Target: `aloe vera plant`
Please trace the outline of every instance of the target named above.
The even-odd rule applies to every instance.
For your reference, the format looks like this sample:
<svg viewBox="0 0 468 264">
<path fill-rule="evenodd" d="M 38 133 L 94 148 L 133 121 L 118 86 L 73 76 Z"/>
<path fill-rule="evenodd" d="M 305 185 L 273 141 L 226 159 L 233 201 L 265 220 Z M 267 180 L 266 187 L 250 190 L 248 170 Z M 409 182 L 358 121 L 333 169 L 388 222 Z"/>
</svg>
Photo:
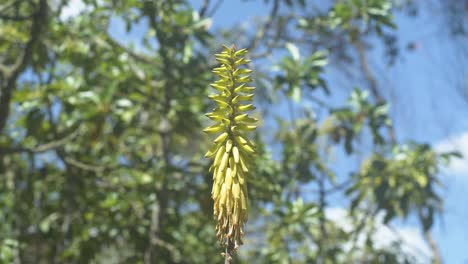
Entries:
<svg viewBox="0 0 468 264">
<path fill-rule="evenodd" d="M 247 112 L 255 109 L 252 103 L 255 88 L 248 85 L 252 80 L 248 74 L 252 71 L 245 67 L 250 61 L 244 58 L 248 50 L 244 49 L 237 50 L 233 47 L 224 47 L 223 51 L 215 56 L 221 66 L 212 70 L 220 79 L 210 85 L 218 92 L 209 96 L 216 104 L 216 109 L 205 115 L 216 123 L 203 130 L 207 133 L 217 134 L 212 146 L 205 156 L 214 160 L 209 170 L 213 175 L 212 197 L 214 201 L 214 216 L 217 221 L 216 231 L 218 240 L 226 249 L 225 254 L 229 255 L 242 245 L 243 228 L 248 218 L 248 201 L 246 180 L 249 176 L 249 163 L 255 154 L 255 145 L 247 138 L 247 133 L 256 129 L 257 119 L 249 116 Z"/>
</svg>

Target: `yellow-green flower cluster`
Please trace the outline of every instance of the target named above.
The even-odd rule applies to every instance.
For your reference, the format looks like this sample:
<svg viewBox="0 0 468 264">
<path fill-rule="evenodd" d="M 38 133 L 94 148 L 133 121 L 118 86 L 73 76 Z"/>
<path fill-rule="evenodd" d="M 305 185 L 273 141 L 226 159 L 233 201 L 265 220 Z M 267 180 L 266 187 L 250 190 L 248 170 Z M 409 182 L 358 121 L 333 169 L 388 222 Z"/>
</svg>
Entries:
<svg viewBox="0 0 468 264">
<path fill-rule="evenodd" d="M 218 93 L 208 96 L 217 103 L 215 110 L 205 115 L 217 123 L 203 130 L 208 133 L 219 134 L 214 141 L 213 145 L 205 156 L 214 159 L 209 171 L 213 173 L 213 180 L 212 197 L 214 201 L 214 215 L 217 222 L 217 236 L 220 243 L 235 250 L 242 243 L 243 227 L 247 219 L 248 201 L 246 183 L 249 171 L 248 164 L 252 159 L 255 152 L 255 146 L 246 136 L 246 132 L 254 130 L 257 119 L 250 117 L 246 112 L 255 109 L 252 104 L 254 87 L 248 86 L 251 79 L 248 74 L 252 71 L 244 67 L 250 60 L 244 59 L 247 49 L 236 50 L 235 47 L 230 48 L 226 47 L 220 54 L 216 54 L 216 60 L 222 65 L 212 71 L 220 78 L 211 85 Z"/>
</svg>

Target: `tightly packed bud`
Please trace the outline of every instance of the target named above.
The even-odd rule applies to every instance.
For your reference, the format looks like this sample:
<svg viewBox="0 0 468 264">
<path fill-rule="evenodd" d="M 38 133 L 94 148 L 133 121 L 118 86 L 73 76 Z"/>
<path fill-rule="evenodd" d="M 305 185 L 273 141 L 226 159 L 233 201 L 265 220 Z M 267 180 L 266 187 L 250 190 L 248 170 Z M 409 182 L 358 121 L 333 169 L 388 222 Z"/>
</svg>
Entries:
<svg viewBox="0 0 468 264">
<path fill-rule="evenodd" d="M 243 57 L 247 53 L 246 49 L 237 50 L 233 48 L 224 47 L 223 51 L 215 56 L 217 61 L 221 63 L 220 67 L 214 69 L 213 73 L 221 78 L 211 85 L 218 93 L 208 96 L 218 104 L 214 111 L 205 115 L 217 123 L 203 130 L 207 133 L 219 134 L 214 141 L 213 145 L 205 156 L 214 159 L 209 171 L 213 173 L 213 180 L 212 197 L 214 201 L 214 215 L 217 222 L 216 228 L 218 240 L 222 245 L 236 249 L 242 244 L 243 227 L 247 219 L 248 198 L 245 179 L 248 175 L 248 164 L 255 152 L 255 145 L 244 134 L 255 129 L 256 119 L 248 116 L 245 112 L 255 109 L 252 104 L 254 87 L 246 86 L 252 80 L 248 74 L 252 71 L 243 67 L 250 61 Z"/>
</svg>

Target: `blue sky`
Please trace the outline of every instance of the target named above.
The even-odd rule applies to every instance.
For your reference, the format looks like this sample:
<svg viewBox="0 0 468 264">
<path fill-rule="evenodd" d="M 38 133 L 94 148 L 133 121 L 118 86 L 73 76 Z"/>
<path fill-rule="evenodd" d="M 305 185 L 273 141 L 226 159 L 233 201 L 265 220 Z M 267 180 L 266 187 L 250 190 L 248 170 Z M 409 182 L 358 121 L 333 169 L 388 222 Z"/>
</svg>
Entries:
<svg viewBox="0 0 468 264">
<path fill-rule="evenodd" d="M 468 62 L 457 53 L 457 47 L 442 25 L 444 19 L 436 5 L 432 5 L 430 13 L 428 8 L 423 8 L 418 17 L 410 18 L 404 14 L 396 14 L 395 19 L 398 28 L 396 32 L 401 50 L 401 56 L 393 66 L 387 66 L 382 55 L 382 45 L 375 41 L 375 49 L 370 52 L 370 63 L 387 98 L 390 98 L 397 136 L 400 141 L 413 140 L 433 143 L 439 150 L 447 150 L 456 147 L 468 156 L 468 104 L 453 87 L 460 80 L 467 85 L 468 75 Z M 468 263 L 468 220 L 468 207 L 464 202 L 468 201 L 468 159 L 457 161 L 440 175 L 447 186 L 442 195 L 446 200 L 445 214 L 435 224 L 434 234 L 446 264 Z M 266 15 L 269 9 L 260 1 L 231 1 L 224 1 L 212 19 L 212 29 L 229 26 L 239 22 L 248 27 L 252 17 Z M 114 20 L 111 25 L 110 32 L 117 39 L 125 39 L 128 44 L 147 30 L 143 24 L 127 34 L 122 21 Z M 421 238 L 414 218 L 407 221 L 398 221 L 397 226 L 407 240 L 427 250 L 427 245 L 421 245 Z M 336 71 L 327 71 L 330 89 L 346 84 Z M 411 51 L 404 49 L 408 43 L 415 43 L 415 49 Z M 76 5 L 71 10 L 78 10 L 79 0 L 72 0 L 70 6 Z M 195 10 L 201 5 L 202 0 L 192 0 Z M 351 85 L 366 86 L 359 79 Z M 335 214 L 340 202 L 332 209 Z M 348 164 L 340 164 L 340 166 L 351 167 L 347 159 Z M 343 100 L 343 96 L 338 96 L 336 100 Z M 383 240 L 390 238 L 382 236 Z"/>
<path fill-rule="evenodd" d="M 445 150 L 456 148 L 468 156 L 468 134 L 467 103 L 453 87 L 457 77 L 468 75 L 466 64 L 457 54 L 456 45 L 441 26 L 442 16 L 431 16 L 426 12 L 422 12 L 417 19 L 397 15 L 397 24 L 399 25 L 398 36 L 403 43 L 411 41 L 417 43 L 417 48 L 414 52 L 408 53 L 387 73 L 397 92 L 405 97 L 403 103 L 394 106 L 394 112 L 397 118 L 396 122 L 398 134 L 405 139 L 416 139 L 433 143 L 438 149 Z M 439 244 L 446 263 L 468 263 L 468 254 L 466 250 L 468 243 L 468 228 L 466 224 L 468 217 L 468 208 L 464 202 L 468 199 L 466 192 L 468 188 L 468 168 L 461 164 L 468 164 L 467 159 L 454 162 L 452 167 L 445 170 L 441 176 L 447 187 L 443 196 L 446 202 L 445 213 L 441 220 L 436 222 L 434 234 Z"/>
</svg>

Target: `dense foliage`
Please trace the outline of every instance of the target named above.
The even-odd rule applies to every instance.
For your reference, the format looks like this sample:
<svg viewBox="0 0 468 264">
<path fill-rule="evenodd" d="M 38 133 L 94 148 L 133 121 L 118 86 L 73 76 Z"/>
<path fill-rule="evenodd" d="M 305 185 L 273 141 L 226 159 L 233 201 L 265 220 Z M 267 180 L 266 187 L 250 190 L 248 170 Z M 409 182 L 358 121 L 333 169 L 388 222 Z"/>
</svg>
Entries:
<svg viewBox="0 0 468 264">
<path fill-rule="evenodd" d="M 423 261 L 404 252 L 398 242 L 382 248 L 372 235 L 382 216 L 384 225 L 390 226 L 395 219 L 416 217 L 431 249 L 434 262 L 440 262 L 440 257 L 430 232 L 434 219 L 443 207 L 438 170 L 454 153 L 436 153 L 427 143 L 401 142 L 395 135 L 388 109 L 366 57 L 369 39 L 376 39 L 392 50 L 387 37 L 395 28 L 391 15 L 397 8 L 406 8 L 412 1 L 401 1 L 398 7 L 389 0 L 342 0 L 330 1 L 264 0 L 271 13 L 248 28 L 213 26 L 210 18 L 218 8 L 218 1 L 203 1 L 198 10 L 185 0 L 146 1 L 130 0 L 82 0 L 86 5 L 78 16 L 65 16 L 67 0 L 3 0 L 0 4 L 0 262 L 5 263 L 220 263 L 222 249 L 216 240 L 213 212 L 211 162 L 203 157 L 214 142 L 202 132 L 209 122 L 205 116 L 215 105 L 208 97 L 214 77 L 210 70 L 219 66 L 214 56 L 225 43 L 249 49 L 248 62 L 258 94 L 255 100 L 260 127 L 254 134 L 257 155 L 249 160 L 248 195 L 250 202 L 244 244 L 234 259 L 234 263 L 417 263 Z M 344 91 L 327 84 L 326 67 L 337 69 L 355 67 L 369 80 L 359 89 L 354 82 L 344 89 L 350 95 L 346 103 L 335 98 Z M 132 43 L 125 37 L 118 39 L 111 33 L 118 25 L 139 32 Z M 347 225 L 330 216 L 330 208 L 339 205 L 346 211 Z M 347 160 L 346 169 L 340 169 L 333 160 Z"/>
</svg>

